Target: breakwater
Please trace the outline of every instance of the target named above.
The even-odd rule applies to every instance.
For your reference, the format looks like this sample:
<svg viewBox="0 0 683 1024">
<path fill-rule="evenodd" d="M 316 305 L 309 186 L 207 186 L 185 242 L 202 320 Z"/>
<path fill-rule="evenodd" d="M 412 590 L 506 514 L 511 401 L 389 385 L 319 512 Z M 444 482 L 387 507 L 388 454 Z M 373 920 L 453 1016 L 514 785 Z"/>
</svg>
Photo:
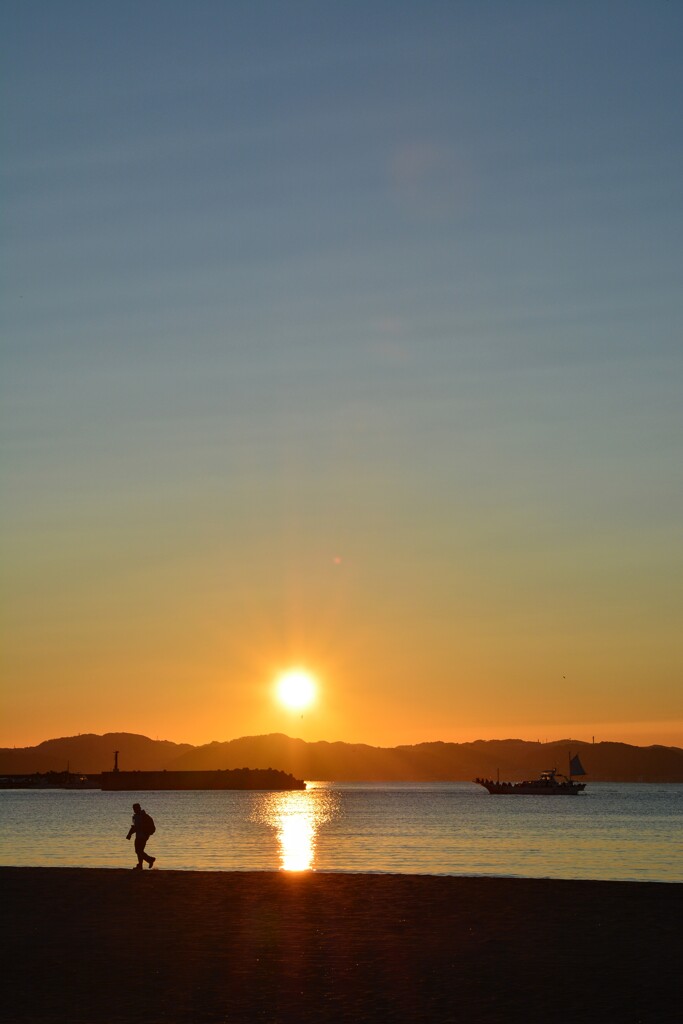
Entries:
<svg viewBox="0 0 683 1024">
<path fill-rule="evenodd" d="M 204 771 L 113 771 L 101 773 L 101 790 L 106 791 L 213 790 L 305 790 L 306 784 L 292 775 L 272 768 L 262 769 L 243 769 Z"/>
</svg>

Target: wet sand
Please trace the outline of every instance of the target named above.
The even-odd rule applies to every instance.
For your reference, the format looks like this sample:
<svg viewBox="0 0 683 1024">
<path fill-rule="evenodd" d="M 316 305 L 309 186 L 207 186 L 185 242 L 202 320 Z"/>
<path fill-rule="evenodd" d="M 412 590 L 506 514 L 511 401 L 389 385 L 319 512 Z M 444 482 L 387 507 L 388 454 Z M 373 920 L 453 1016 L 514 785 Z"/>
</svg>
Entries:
<svg viewBox="0 0 683 1024">
<path fill-rule="evenodd" d="M 464 1024 L 573 1022 L 671 1024 L 683 1018 L 683 993 L 681 989 L 683 886 L 669 884 L 381 875 L 183 872 L 41 868 L 0 868 L 4 993 L 0 998 L 0 1020 L 14 1024 L 83 1024 L 245 1022 L 460 1022 Z"/>
</svg>

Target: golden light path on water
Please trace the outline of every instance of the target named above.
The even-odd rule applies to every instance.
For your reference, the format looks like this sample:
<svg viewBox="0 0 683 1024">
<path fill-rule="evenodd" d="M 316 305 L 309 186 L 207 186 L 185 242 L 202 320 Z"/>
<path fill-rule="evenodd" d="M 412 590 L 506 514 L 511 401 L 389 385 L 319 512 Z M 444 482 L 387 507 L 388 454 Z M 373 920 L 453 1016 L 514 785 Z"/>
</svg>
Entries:
<svg viewBox="0 0 683 1024">
<path fill-rule="evenodd" d="M 270 793 L 261 810 L 261 819 L 276 831 L 279 848 L 280 869 L 287 871 L 304 871 L 312 869 L 315 864 L 316 845 L 319 831 L 322 825 L 333 817 L 337 810 L 336 802 L 330 793 L 330 799 L 320 800 L 320 793 L 297 791 L 298 792 Z"/>
</svg>

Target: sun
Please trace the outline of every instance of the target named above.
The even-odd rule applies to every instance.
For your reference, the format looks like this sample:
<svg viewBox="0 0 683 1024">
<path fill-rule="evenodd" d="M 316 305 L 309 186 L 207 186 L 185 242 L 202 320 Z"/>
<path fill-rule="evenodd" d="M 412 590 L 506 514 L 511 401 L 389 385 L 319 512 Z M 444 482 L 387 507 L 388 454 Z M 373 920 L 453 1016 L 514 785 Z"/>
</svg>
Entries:
<svg viewBox="0 0 683 1024">
<path fill-rule="evenodd" d="M 317 687 L 316 679 L 308 672 L 299 668 L 288 670 L 278 677 L 276 684 L 277 699 L 285 706 L 296 711 L 308 707 L 315 699 Z"/>
</svg>

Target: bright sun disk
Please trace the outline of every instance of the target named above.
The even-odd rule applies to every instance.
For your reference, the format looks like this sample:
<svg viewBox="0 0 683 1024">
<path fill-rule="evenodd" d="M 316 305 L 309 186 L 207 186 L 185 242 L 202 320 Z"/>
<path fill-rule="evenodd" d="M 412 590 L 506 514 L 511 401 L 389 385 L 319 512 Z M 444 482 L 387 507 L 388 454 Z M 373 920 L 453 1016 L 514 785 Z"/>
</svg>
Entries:
<svg viewBox="0 0 683 1024">
<path fill-rule="evenodd" d="M 276 685 L 278 698 L 281 703 L 292 709 L 301 709 L 306 707 L 315 699 L 316 689 L 316 683 L 314 677 L 308 672 L 297 669 L 288 671 L 280 676 Z"/>
</svg>

